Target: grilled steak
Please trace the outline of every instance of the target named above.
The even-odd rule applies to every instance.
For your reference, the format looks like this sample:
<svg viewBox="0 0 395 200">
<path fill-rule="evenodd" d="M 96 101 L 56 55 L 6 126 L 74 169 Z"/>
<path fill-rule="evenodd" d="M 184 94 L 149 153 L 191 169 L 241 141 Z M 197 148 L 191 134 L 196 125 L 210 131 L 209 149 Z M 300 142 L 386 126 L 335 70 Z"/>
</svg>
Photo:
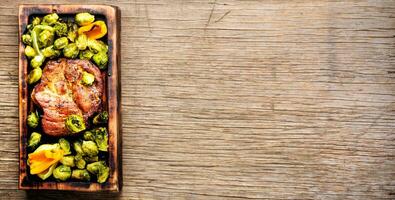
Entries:
<svg viewBox="0 0 395 200">
<path fill-rule="evenodd" d="M 103 92 L 103 79 L 99 68 L 87 60 L 69 59 L 60 59 L 55 61 L 48 61 L 43 70 L 41 81 L 38 85 L 35 86 L 31 95 L 33 102 L 43 109 L 44 115 L 41 120 L 43 131 L 47 134 L 53 136 L 64 136 L 69 134 L 69 132 L 65 126 L 65 121 L 68 115 L 75 114 L 83 116 L 86 123 L 88 118 L 101 109 L 101 100 Z M 83 85 L 81 79 L 84 71 L 94 75 L 95 79 L 93 85 L 89 86 Z"/>
</svg>

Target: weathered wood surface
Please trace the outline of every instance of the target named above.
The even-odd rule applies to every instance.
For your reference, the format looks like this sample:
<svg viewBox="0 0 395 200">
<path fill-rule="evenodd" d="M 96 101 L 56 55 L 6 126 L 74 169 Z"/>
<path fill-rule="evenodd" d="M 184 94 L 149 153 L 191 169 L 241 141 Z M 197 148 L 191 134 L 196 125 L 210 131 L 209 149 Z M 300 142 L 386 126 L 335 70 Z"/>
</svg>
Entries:
<svg viewBox="0 0 395 200">
<path fill-rule="evenodd" d="M 18 0 L 6 0 L 0 2 L 0 114 L 0 199 L 19 199 L 29 197 L 33 199 L 86 199 L 90 197 L 97 199 L 228 199 L 248 198 L 253 199 L 395 199 L 395 53 L 395 1 L 389 1 L 228 1 L 221 0 L 159 1 L 84 1 L 84 3 L 104 3 L 118 5 L 122 12 L 121 48 L 123 141 L 123 191 L 119 195 L 58 192 L 31 192 L 17 191 L 18 169 L 17 30 Z M 43 3 L 48 1 L 33 0 L 28 3 Z M 52 3 L 77 3 L 59 0 Z"/>
</svg>

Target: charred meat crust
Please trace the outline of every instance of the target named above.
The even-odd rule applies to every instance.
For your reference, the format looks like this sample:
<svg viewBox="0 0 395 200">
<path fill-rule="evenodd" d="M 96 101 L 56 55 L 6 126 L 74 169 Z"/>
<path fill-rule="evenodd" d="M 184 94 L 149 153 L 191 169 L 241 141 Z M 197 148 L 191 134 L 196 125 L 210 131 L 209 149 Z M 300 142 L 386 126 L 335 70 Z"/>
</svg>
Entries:
<svg viewBox="0 0 395 200">
<path fill-rule="evenodd" d="M 43 74 L 40 83 L 34 87 L 31 96 L 34 103 L 43 109 L 44 114 L 41 121 L 43 130 L 46 134 L 53 136 L 64 136 L 69 134 L 64 123 L 68 115 L 75 114 L 84 116 L 85 121 L 95 113 L 101 110 L 102 102 L 103 87 L 104 83 L 100 69 L 87 60 L 69 59 L 62 58 L 54 61 L 48 61 L 43 70 Z M 95 80 L 92 86 L 84 86 L 81 81 L 83 71 L 93 74 L 95 78 Z"/>
</svg>

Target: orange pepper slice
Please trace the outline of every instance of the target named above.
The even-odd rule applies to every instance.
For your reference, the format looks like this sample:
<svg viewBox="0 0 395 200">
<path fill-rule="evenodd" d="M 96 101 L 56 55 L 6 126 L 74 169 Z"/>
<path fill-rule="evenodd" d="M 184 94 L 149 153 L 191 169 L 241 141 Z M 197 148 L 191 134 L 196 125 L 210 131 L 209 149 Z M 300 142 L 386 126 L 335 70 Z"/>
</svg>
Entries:
<svg viewBox="0 0 395 200">
<path fill-rule="evenodd" d="M 80 27 L 78 30 L 78 34 L 86 34 L 86 36 L 90 39 L 98 39 L 106 35 L 107 31 L 107 27 L 104 21 L 97 21 L 88 25 Z"/>
<path fill-rule="evenodd" d="M 56 163 L 61 159 L 62 159 L 64 153 L 62 149 L 57 149 L 55 150 L 43 150 L 36 152 L 34 152 L 28 155 L 29 159 L 30 169 L 30 174 L 39 174 L 43 172 Z"/>
</svg>

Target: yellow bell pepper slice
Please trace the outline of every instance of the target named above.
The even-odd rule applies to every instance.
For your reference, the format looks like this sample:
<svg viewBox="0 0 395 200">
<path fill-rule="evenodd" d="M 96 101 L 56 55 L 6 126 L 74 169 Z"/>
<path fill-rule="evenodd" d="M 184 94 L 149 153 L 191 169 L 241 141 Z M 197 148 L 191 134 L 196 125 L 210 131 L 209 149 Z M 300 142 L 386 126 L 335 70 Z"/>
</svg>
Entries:
<svg viewBox="0 0 395 200">
<path fill-rule="evenodd" d="M 64 153 L 64 151 L 59 148 L 59 145 L 42 145 L 33 152 L 28 155 L 28 160 L 30 168 L 30 174 L 39 174 L 44 172 L 53 165 L 54 165 L 63 157 Z"/>
<path fill-rule="evenodd" d="M 54 168 L 55 169 L 57 165 L 57 163 L 56 163 L 51 166 L 51 167 L 44 171 L 36 175 L 43 180 L 44 180 L 51 176 L 53 172 Z"/>
<path fill-rule="evenodd" d="M 88 25 L 80 27 L 78 30 L 78 34 L 84 34 L 90 39 L 98 39 L 103 37 L 107 32 L 107 27 L 104 21 L 97 21 Z"/>
</svg>

